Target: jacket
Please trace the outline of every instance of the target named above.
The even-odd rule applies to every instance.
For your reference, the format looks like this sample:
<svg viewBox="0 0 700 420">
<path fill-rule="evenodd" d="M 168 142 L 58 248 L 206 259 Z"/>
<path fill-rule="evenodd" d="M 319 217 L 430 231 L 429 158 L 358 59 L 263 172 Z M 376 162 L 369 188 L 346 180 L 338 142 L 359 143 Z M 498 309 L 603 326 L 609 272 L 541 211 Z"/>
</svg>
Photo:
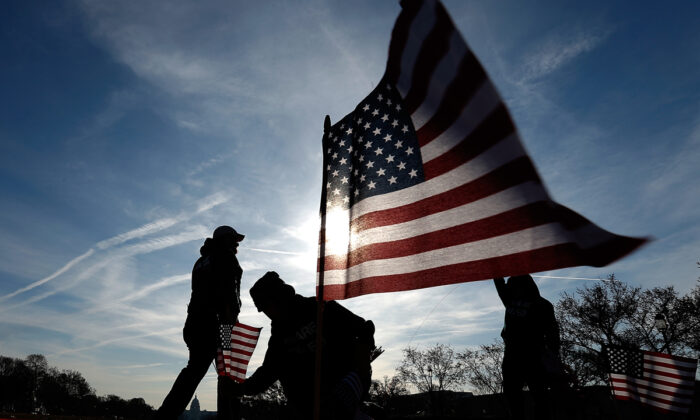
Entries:
<svg viewBox="0 0 700 420">
<path fill-rule="evenodd" d="M 242 270 L 234 253 L 229 250 L 220 249 L 212 238 L 207 238 L 200 250 L 201 257 L 195 263 L 192 272 L 191 295 L 187 310 L 188 314 L 184 334 L 189 347 L 192 342 L 204 340 L 207 344 L 218 339 L 218 325 L 222 323 L 234 323 L 240 311 L 241 304 L 240 297 L 240 286 L 242 274 Z"/>
</svg>

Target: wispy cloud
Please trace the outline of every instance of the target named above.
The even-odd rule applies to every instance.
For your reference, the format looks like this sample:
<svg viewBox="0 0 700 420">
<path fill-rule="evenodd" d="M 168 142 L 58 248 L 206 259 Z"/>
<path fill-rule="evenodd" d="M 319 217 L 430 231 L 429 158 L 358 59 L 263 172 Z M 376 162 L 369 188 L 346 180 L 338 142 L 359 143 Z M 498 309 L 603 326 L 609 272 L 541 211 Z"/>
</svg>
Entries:
<svg viewBox="0 0 700 420">
<path fill-rule="evenodd" d="M 4 301 L 25 292 L 29 291 L 46 283 L 56 278 L 65 273 L 77 264 L 89 257 L 94 253 L 94 249 L 91 248 L 86 252 L 68 262 L 62 267 L 50 275 L 8 294 L 0 297 L 0 302 Z"/>
<path fill-rule="evenodd" d="M 217 193 L 204 198 L 199 203 L 193 212 L 184 212 L 175 217 L 165 217 L 137 228 L 98 242 L 86 252 L 74 258 L 52 274 L 0 297 L 0 301 L 7 301 L 21 294 L 45 285 L 82 265 L 79 271 L 61 286 L 52 289 L 33 296 L 21 302 L 10 305 L 4 305 L 4 310 L 37 302 L 45 299 L 61 291 L 65 291 L 86 280 L 116 261 L 121 259 L 153 252 L 203 238 L 209 234 L 209 229 L 202 225 L 189 226 L 177 233 L 150 238 L 124 246 L 119 246 L 131 241 L 141 239 L 153 235 L 187 221 L 198 214 L 208 211 L 228 201 L 224 195 Z"/>
<path fill-rule="evenodd" d="M 593 50 L 603 43 L 613 32 L 610 28 L 594 28 L 567 33 L 555 33 L 546 39 L 525 55 L 522 65 L 519 70 L 521 71 L 521 83 L 527 83 L 548 75 L 567 65 L 581 55 Z"/>
<path fill-rule="evenodd" d="M 121 302 L 125 302 L 133 300 L 141 299 L 158 290 L 185 282 L 189 282 L 191 275 L 188 273 L 179 275 L 167 277 L 157 282 L 158 283 L 151 284 L 138 290 L 135 292 L 125 296 L 120 299 Z"/>
</svg>

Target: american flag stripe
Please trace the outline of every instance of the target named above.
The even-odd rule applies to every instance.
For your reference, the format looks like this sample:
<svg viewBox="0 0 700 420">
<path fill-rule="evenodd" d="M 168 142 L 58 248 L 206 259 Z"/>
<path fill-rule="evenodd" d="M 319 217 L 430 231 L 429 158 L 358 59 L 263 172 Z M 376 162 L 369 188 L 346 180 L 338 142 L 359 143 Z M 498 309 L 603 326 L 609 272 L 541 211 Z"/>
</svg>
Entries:
<svg viewBox="0 0 700 420">
<path fill-rule="evenodd" d="M 661 366 L 665 366 L 676 367 L 680 369 L 684 368 L 690 370 L 695 371 L 697 362 L 695 359 L 678 356 L 670 356 L 666 354 L 660 353 L 651 352 L 647 352 L 646 359 L 647 360 Z"/>
<path fill-rule="evenodd" d="M 322 205 L 325 223 L 320 235 L 326 241 L 319 248 L 318 270 L 323 266 L 324 299 L 342 299 L 362 294 L 403 290 L 581 265 L 603 266 L 627 254 L 642 244 L 645 240 L 617 236 L 598 227 L 572 211 L 551 201 L 534 166 L 522 145 L 512 118 L 478 60 L 467 46 L 440 1 L 405 1 L 393 31 L 385 77 L 379 86 L 350 114 L 332 128 L 324 146 L 327 166 L 326 201 Z M 378 194 L 364 189 L 365 177 L 378 183 L 387 181 L 380 172 L 393 167 L 392 178 L 399 178 L 409 171 L 397 165 L 410 155 L 409 150 L 418 155 L 422 179 Z M 410 128 L 399 129 L 396 124 L 408 118 Z M 411 135 L 416 149 L 408 146 Z M 346 204 L 337 205 L 344 195 Z"/>
<path fill-rule="evenodd" d="M 234 345 L 238 346 L 236 353 L 240 355 L 250 356 L 252 355 L 252 351 L 245 350 L 251 345 L 248 341 L 237 340 L 233 339 L 232 341 L 232 345 Z"/>
<path fill-rule="evenodd" d="M 664 411 L 687 412 L 692 404 L 695 385 L 695 373 L 697 365 L 697 360 L 669 355 L 663 353 L 638 351 L 613 347 L 607 349 L 610 373 L 609 374 L 610 383 L 613 394 L 617 399 L 631 399 Z"/>
<path fill-rule="evenodd" d="M 683 413 L 689 411 L 689 405 L 684 403 L 683 404 L 671 403 L 654 396 L 641 394 L 633 392 L 622 391 L 618 391 L 618 395 L 617 399 L 624 400 L 632 400 L 640 402 L 645 405 L 652 406 L 667 411 L 673 411 Z"/>
<path fill-rule="evenodd" d="M 433 202 L 450 203 L 454 200 L 461 200 L 459 204 L 470 203 L 469 198 L 459 197 L 465 191 L 457 189 L 479 179 L 490 179 L 485 177 L 495 169 L 510 164 L 518 164 L 513 162 L 518 161 L 522 165 L 527 165 L 520 160 L 524 155 L 511 148 L 514 143 L 507 140 L 486 152 L 477 160 L 461 166 L 439 177 L 428 180 L 413 187 L 389 193 L 382 196 L 369 197 L 353 206 L 352 220 L 356 220 L 366 214 L 386 210 L 399 211 L 394 209 L 409 205 L 424 205 L 426 199 L 433 197 Z M 524 183 L 530 179 L 536 179 L 528 169 L 519 168 L 523 171 Z M 364 223 L 358 223 L 353 229 L 364 226 Z M 478 184 L 473 188 L 479 188 Z M 471 201 L 478 198 L 473 197 Z M 435 210 L 440 211 L 445 208 Z M 527 163 L 531 164 L 528 159 Z M 481 187 L 489 187 L 485 185 Z"/>
<path fill-rule="evenodd" d="M 417 287 L 429 277 L 431 286 L 451 284 L 482 276 L 490 277 L 489 273 L 503 273 L 507 270 L 519 270 L 536 272 L 545 270 L 549 263 L 544 258 L 557 258 L 572 265 L 579 265 L 586 261 L 587 253 L 573 244 L 569 243 L 546 246 L 536 242 L 538 249 L 521 251 L 494 257 L 495 252 L 484 252 L 480 255 L 474 255 L 477 259 L 469 261 L 461 261 L 453 254 L 446 256 L 437 252 L 425 253 L 415 258 L 397 258 L 383 266 L 381 261 L 374 261 L 353 267 L 347 270 L 327 270 L 325 283 L 329 290 L 341 290 L 330 286 L 335 285 L 343 287 L 349 279 L 347 286 L 356 290 L 374 290 L 370 293 L 376 293 L 383 290 L 388 291 L 410 290 Z M 592 254 L 619 247 L 614 243 L 604 243 L 592 249 Z M 529 239 L 523 235 L 517 236 L 513 235 L 508 239 L 519 240 Z M 455 247 L 462 252 L 470 252 L 469 247 Z M 494 247 L 502 245 L 494 241 L 489 243 Z M 433 261 L 445 256 L 442 262 Z M 535 240 L 537 235 L 531 235 Z"/>
<path fill-rule="evenodd" d="M 218 375 L 223 376 L 227 376 L 238 382 L 242 382 L 246 376 L 247 366 L 256 346 L 260 334 L 261 328 L 252 327 L 241 323 L 236 323 L 231 330 L 230 343 L 230 349 L 226 348 L 219 348 L 217 352 L 216 367 Z"/>
<path fill-rule="evenodd" d="M 231 355 L 224 355 L 224 358 L 231 361 L 231 363 L 244 364 L 249 362 L 252 355 L 246 355 L 239 353 L 238 352 L 235 356 Z"/>
<path fill-rule="evenodd" d="M 655 366 L 659 369 L 667 371 L 673 373 L 677 373 L 681 375 L 688 372 L 693 372 L 696 370 L 696 366 L 693 364 L 680 364 L 668 363 L 657 361 L 655 361 Z M 647 366 L 645 363 L 645 367 Z"/>
<path fill-rule="evenodd" d="M 238 358 L 225 356 L 225 361 L 228 368 L 244 374 L 246 373 L 247 367 L 249 360 L 239 359 Z"/>
<path fill-rule="evenodd" d="M 426 164 L 437 166 L 433 161 L 458 145 L 478 127 L 484 119 L 500 108 L 500 101 L 497 93 L 494 87 L 489 83 L 485 83 L 475 94 L 470 102 L 464 109 L 461 116 L 456 123 L 447 130 L 442 133 L 433 141 L 421 147 L 421 154 L 423 159 Z M 519 140 L 516 138 L 518 146 L 520 146 Z M 521 150 L 522 154 L 525 154 L 525 150 Z M 514 132 L 513 137 L 517 137 Z M 489 145 L 494 144 L 491 141 Z"/>
<path fill-rule="evenodd" d="M 689 363 L 670 363 L 667 361 L 662 359 L 658 359 L 653 361 L 657 367 L 661 367 L 665 368 L 678 370 L 683 371 L 690 371 L 695 369 L 695 366 Z"/>
<path fill-rule="evenodd" d="M 548 198 L 542 192 L 541 187 L 538 182 L 533 181 L 519 186 L 502 190 L 490 195 L 462 205 L 445 207 L 442 211 L 422 217 L 410 217 L 395 213 L 395 217 L 403 216 L 404 221 L 389 225 L 381 224 L 383 217 L 367 217 L 361 221 L 367 224 L 353 223 L 353 227 L 357 224 L 357 231 L 364 233 L 358 240 L 352 243 L 350 250 L 353 251 L 360 247 L 369 245 L 376 242 L 401 240 L 412 236 L 425 234 L 452 226 L 451 221 L 455 218 L 459 218 L 465 223 L 475 222 L 483 218 L 489 218 L 525 206 L 544 201 Z M 524 190 L 530 194 L 521 194 Z M 445 201 L 438 204 L 443 205 Z"/>
<path fill-rule="evenodd" d="M 343 274 L 332 271 L 326 272 L 325 296 L 337 296 L 348 297 L 366 294 L 417 289 L 426 287 L 426 278 L 430 278 L 430 286 L 438 286 L 451 284 L 473 278 L 487 278 L 497 273 L 504 273 L 503 267 L 520 272 L 534 272 L 547 270 L 545 260 L 556 258 L 572 266 L 583 264 L 586 259 L 581 257 L 577 257 L 575 253 L 583 253 L 571 243 L 558 245 L 497 257 L 485 258 L 481 260 L 447 265 L 421 270 L 400 272 L 383 274 L 386 270 L 377 270 L 373 273 L 368 273 L 362 276 L 362 281 L 354 281 L 344 284 L 345 278 Z M 605 243 L 601 246 L 609 249 L 593 250 L 592 255 L 618 248 L 618 246 Z"/>
<path fill-rule="evenodd" d="M 464 184 L 452 190 L 437 194 L 405 205 L 401 205 L 388 209 L 360 215 L 351 221 L 351 228 L 356 232 L 403 223 L 462 207 L 473 205 L 482 199 L 487 199 L 497 193 L 511 189 L 511 195 L 521 195 L 523 187 L 532 189 L 534 183 L 541 183 L 529 159 L 521 158 L 509 163 L 479 179 Z M 546 195 L 537 193 L 538 197 L 546 197 Z M 519 189 L 510 188 L 517 185 Z"/>
<path fill-rule="evenodd" d="M 556 229 L 558 218 L 552 213 L 548 202 L 541 201 L 535 203 L 471 222 L 438 230 L 423 234 L 415 234 L 406 239 L 389 241 L 362 246 L 353 250 L 346 254 L 326 257 L 325 268 L 331 270 L 354 266 L 368 261 L 398 258 L 454 246 L 476 242 L 488 239 L 492 237 L 510 234 L 534 227 L 548 224 Z M 434 225 L 425 226 L 423 222 L 416 226 L 425 229 Z M 402 236 L 411 231 L 404 228 Z"/>
<path fill-rule="evenodd" d="M 631 384 L 641 388 L 644 388 L 650 390 L 655 390 L 660 393 L 670 395 L 682 394 L 683 395 L 693 395 L 693 388 L 686 386 L 679 386 L 675 383 L 657 380 L 653 382 L 648 380 L 638 379 L 634 381 L 629 381 L 625 375 L 611 374 L 611 376 L 615 382 Z"/>
<path fill-rule="evenodd" d="M 504 106 L 500 106 L 485 118 L 479 126 L 455 147 L 435 159 L 424 163 L 424 167 L 426 179 L 430 179 L 448 172 L 469 161 L 488 149 L 495 144 L 513 134 L 512 123 Z"/>
<path fill-rule="evenodd" d="M 254 335 L 247 334 L 243 335 L 245 334 L 238 332 L 236 334 L 236 339 L 242 343 L 243 344 L 253 344 L 257 342 L 258 337 Z"/>
</svg>

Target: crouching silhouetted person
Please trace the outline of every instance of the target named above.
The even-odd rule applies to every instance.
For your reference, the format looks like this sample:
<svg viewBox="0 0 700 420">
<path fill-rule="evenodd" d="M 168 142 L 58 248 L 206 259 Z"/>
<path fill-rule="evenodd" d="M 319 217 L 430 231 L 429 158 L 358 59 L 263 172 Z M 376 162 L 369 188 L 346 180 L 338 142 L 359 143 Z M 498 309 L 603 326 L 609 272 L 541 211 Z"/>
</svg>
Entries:
<svg viewBox="0 0 700 420">
<path fill-rule="evenodd" d="M 513 419 L 524 419 L 523 386 L 527 384 L 534 402 L 534 419 L 546 419 L 550 417 L 546 393 L 548 382 L 547 364 L 558 358 L 560 342 L 559 329 L 552 304 L 540 296 L 538 288 L 530 275 L 510 276 L 507 284 L 503 278 L 494 279 L 498 293 L 506 309 L 504 327 L 501 334 L 505 344 L 505 351 L 502 368 L 504 393 Z"/>
<path fill-rule="evenodd" d="M 235 323 L 240 310 L 240 286 L 242 270 L 236 257 L 237 247 L 244 237 L 229 226 L 219 226 L 213 233 L 213 238 L 207 238 L 200 250 L 201 257 L 196 261 L 192 271 L 192 288 L 187 317 L 183 331 L 184 340 L 189 350 L 189 359 L 186 367 L 181 371 L 172 387 L 155 416 L 156 419 L 174 420 L 182 413 L 215 358 L 219 344 L 219 325 L 230 328 Z M 227 383 L 220 378 L 217 389 L 217 411 L 219 419 L 239 419 L 238 400 L 232 398 L 224 390 Z"/>
<path fill-rule="evenodd" d="M 236 387 L 236 393 L 251 395 L 263 392 L 277 380 L 281 383 L 287 400 L 288 418 L 308 420 L 313 418 L 314 404 L 315 359 L 317 302 L 315 298 L 300 296 L 274 272 L 268 272 L 251 288 L 250 293 L 258 310 L 271 319 L 271 335 L 263 363 L 246 381 Z M 370 353 L 374 346 L 374 325 L 349 311 L 335 301 L 325 303 L 324 313 L 321 379 L 321 418 L 326 419 L 353 419 L 360 415 L 359 408 L 368 391 L 371 381 Z"/>
</svg>

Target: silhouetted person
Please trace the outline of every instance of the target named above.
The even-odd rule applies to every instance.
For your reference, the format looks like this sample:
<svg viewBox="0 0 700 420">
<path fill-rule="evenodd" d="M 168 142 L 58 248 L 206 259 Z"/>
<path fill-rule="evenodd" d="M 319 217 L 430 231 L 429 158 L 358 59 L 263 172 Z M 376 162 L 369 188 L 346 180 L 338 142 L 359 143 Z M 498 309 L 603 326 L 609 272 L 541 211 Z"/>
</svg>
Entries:
<svg viewBox="0 0 700 420">
<path fill-rule="evenodd" d="M 279 379 L 287 399 L 288 418 L 308 420 L 313 418 L 317 303 L 316 298 L 300 296 L 274 272 L 268 272 L 251 287 L 250 293 L 259 312 L 265 313 L 271 320 L 271 335 L 263 363 L 244 383 L 235 386 L 237 393 L 253 395 L 264 391 Z M 349 311 L 335 301 L 325 302 L 323 332 L 321 392 L 321 416 L 325 419 L 354 419 L 362 400 L 366 397 L 371 381 L 370 352 L 374 347 L 374 325 Z"/>
<path fill-rule="evenodd" d="M 545 363 L 553 357 L 558 358 L 560 342 L 559 331 L 552 304 L 540 296 L 538 288 L 530 275 L 510 276 L 507 285 L 503 278 L 494 279 L 499 296 L 506 308 L 505 323 L 501 335 L 505 343 L 505 351 L 502 368 L 503 378 L 503 388 L 513 419 L 524 419 L 523 394 L 523 386 L 527 384 L 534 402 L 535 419 L 549 419 L 549 409 L 546 401 L 547 375 Z"/>
<path fill-rule="evenodd" d="M 219 343 L 219 325 L 234 325 L 240 310 L 240 286 L 242 270 L 236 257 L 237 247 L 244 237 L 229 226 L 220 226 L 214 230 L 212 238 L 207 238 L 200 250 L 201 257 L 196 261 L 192 271 L 192 288 L 187 317 L 183 331 L 184 340 L 189 350 L 189 359 L 187 365 L 180 373 L 166 398 L 156 414 L 156 419 L 176 419 L 184 410 L 215 357 Z M 230 394 L 221 390 L 227 384 L 219 378 L 217 390 L 217 406 L 218 418 L 238 418 L 238 399 L 230 399 Z"/>
</svg>

